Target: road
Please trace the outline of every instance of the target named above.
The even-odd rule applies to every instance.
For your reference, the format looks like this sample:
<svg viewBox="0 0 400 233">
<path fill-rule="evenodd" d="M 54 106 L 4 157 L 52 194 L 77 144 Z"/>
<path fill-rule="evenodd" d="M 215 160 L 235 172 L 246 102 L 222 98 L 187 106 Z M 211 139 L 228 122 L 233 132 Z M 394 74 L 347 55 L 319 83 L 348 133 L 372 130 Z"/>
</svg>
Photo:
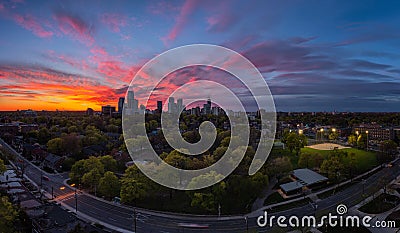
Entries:
<svg viewBox="0 0 400 233">
<path fill-rule="evenodd" d="M 270 229 L 264 228 L 257 227 L 257 217 L 265 213 L 260 210 L 248 214 L 247 225 L 244 216 L 225 217 L 184 215 L 146 210 L 136 208 L 136 231 L 149 233 L 154 232 L 217 232 L 246 232 L 246 228 L 255 229 L 259 232 L 266 232 Z M 134 212 L 133 208 L 122 206 L 104 201 L 87 194 L 78 192 L 77 197 L 78 215 L 83 214 L 99 222 L 105 223 L 114 227 L 130 231 L 134 231 L 135 227 L 133 214 Z M 336 213 L 336 206 L 339 204 L 345 204 L 349 208 L 357 204 L 362 198 L 363 190 L 369 195 L 373 194 L 366 192 L 373 187 L 383 186 L 382 179 L 388 183 L 396 177 L 400 175 L 399 162 L 396 162 L 393 167 L 388 168 L 384 168 L 367 178 L 364 184 L 360 182 L 351 186 L 346 189 L 318 202 L 318 212 L 329 212 Z M 57 201 L 75 209 L 76 201 L 73 188 L 67 187 L 63 190 L 59 189 L 65 186 L 63 183 L 67 176 L 66 174 L 46 174 L 50 179 L 50 181 L 40 180 L 43 172 L 37 167 L 25 161 L 25 174 L 33 181 L 40 186 L 41 182 L 43 189 L 50 193 L 52 189 Z M 288 217 L 294 215 L 301 216 L 313 214 L 315 209 L 310 205 L 304 205 L 306 206 L 269 214 L 277 216 L 283 215 Z M 3 146 L 10 147 L 1 140 L 0 142 Z M 12 150 L 18 157 L 22 159 L 18 153 Z"/>
</svg>

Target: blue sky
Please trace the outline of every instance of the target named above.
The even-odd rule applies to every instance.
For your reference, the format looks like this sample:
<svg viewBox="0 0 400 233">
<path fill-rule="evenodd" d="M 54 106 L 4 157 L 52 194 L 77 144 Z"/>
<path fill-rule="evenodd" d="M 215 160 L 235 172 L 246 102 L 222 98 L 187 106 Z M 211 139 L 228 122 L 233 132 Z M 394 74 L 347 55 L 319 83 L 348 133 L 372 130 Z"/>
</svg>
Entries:
<svg viewBox="0 0 400 233">
<path fill-rule="evenodd" d="M 0 96 L 1 110 L 11 110 L 31 108 L 38 109 L 83 110 L 89 107 L 99 109 L 102 104 L 116 104 L 119 96 L 123 96 L 126 89 L 137 70 L 148 60 L 169 49 L 188 44 L 203 43 L 225 46 L 242 54 L 257 66 L 269 85 L 278 111 L 400 111 L 400 25 L 400 2 L 396 1 L 196 1 L 86 1 L 82 3 L 75 1 L 31 1 L 13 0 L 0 2 Z M 176 83 L 185 83 L 186 76 L 168 78 L 164 86 L 177 89 Z"/>
</svg>

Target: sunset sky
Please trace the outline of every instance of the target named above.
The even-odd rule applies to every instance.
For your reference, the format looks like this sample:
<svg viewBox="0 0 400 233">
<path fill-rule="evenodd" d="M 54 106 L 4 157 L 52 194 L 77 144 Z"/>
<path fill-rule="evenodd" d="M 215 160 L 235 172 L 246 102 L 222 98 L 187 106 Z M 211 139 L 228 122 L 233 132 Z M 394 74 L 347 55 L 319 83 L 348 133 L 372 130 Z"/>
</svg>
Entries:
<svg viewBox="0 0 400 233">
<path fill-rule="evenodd" d="M 126 89 L 137 70 L 151 58 L 169 49 L 188 44 L 203 43 L 220 45 L 237 51 L 254 63 L 266 80 L 274 97 L 277 111 L 400 111 L 400 1 L 394 1 L 219 1 L 117 1 L 54 1 L 0 0 L 0 110 L 34 109 L 39 110 L 84 110 L 89 107 L 98 111 L 103 104 L 117 105 L 118 98 L 125 95 Z M 166 88 L 176 88 L 191 79 L 196 79 L 197 72 L 191 72 L 190 77 L 180 76 L 179 83 L 172 77 L 164 83 Z M 213 75 L 217 81 L 220 75 Z"/>
</svg>

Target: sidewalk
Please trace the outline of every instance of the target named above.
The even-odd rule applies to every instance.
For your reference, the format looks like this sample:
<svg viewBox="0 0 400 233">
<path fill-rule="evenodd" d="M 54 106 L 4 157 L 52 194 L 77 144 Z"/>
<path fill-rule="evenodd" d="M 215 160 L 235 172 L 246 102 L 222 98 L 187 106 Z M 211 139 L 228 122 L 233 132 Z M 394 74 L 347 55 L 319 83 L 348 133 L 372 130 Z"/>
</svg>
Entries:
<svg viewBox="0 0 400 233">
<path fill-rule="evenodd" d="M 380 189 L 380 190 L 367 198 L 358 204 L 349 209 L 349 212 L 361 217 L 368 216 L 372 217 L 371 225 L 376 223 L 378 221 L 385 221 L 386 218 L 392 213 L 396 211 L 400 210 L 400 205 L 397 206 L 385 212 L 377 214 L 371 214 L 365 213 L 360 211 L 359 208 L 368 203 L 383 193 L 384 193 L 384 189 Z M 378 228 L 372 227 L 368 229 L 373 233 L 393 233 L 398 232 L 400 226 L 396 226 L 396 228 Z M 388 185 L 390 185 L 396 183 L 400 178 L 398 176 L 395 180 L 391 181 Z M 400 194 L 396 191 L 395 192 L 391 194 L 396 196 L 400 198 Z"/>
<path fill-rule="evenodd" d="M 275 177 L 270 184 L 269 184 L 267 189 L 263 191 L 262 197 L 257 198 L 254 202 L 252 206 L 252 211 L 254 211 L 264 206 L 264 202 L 273 192 L 273 188 L 278 182 L 278 181 Z"/>
<path fill-rule="evenodd" d="M 258 216 L 264 211 L 278 206 L 287 204 L 301 200 L 305 198 L 311 198 L 309 199 L 315 198 L 315 196 L 323 193 L 337 188 L 347 184 L 353 181 L 361 178 L 375 172 L 376 171 L 380 169 L 381 169 L 381 165 L 380 165 L 368 171 L 353 178 L 354 179 L 347 180 L 331 187 L 324 189 L 314 193 L 309 194 L 304 197 L 303 196 L 286 201 L 277 203 L 262 207 L 258 209 L 251 212 L 252 213 L 247 214 L 247 216 Z M 399 161 L 399 157 L 390 162 L 393 163 L 397 162 L 398 159 Z"/>
</svg>

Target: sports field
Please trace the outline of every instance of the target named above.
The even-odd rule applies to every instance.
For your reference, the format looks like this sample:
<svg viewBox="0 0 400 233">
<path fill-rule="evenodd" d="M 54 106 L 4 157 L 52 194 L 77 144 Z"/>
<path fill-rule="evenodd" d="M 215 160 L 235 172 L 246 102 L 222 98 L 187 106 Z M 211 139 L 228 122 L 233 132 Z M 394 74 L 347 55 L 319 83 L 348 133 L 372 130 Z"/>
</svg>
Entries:
<svg viewBox="0 0 400 233">
<path fill-rule="evenodd" d="M 304 148 L 302 148 L 301 152 L 311 154 L 319 154 L 326 158 L 331 154 L 332 150 L 336 147 L 341 151 L 345 151 L 349 154 L 355 154 L 353 158 L 349 156 L 343 158 L 343 162 L 346 164 L 350 163 L 352 160 L 355 162 L 358 172 L 366 171 L 378 165 L 376 154 L 375 152 L 367 151 L 354 148 L 346 147 L 337 144 L 329 143 L 324 143 L 322 144 L 317 144 L 312 146 L 308 146 Z"/>
<path fill-rule="evenodd" d="M 330 143 L 320 143 L 322 144 L 317 144 L 309 146 L 307 146 L 307 147 L 318 150 L 333 150 L 335 148 L 342 149 L 349 148 L 351 147 L 346 147 L 338 144 Z"/>
</svg>

